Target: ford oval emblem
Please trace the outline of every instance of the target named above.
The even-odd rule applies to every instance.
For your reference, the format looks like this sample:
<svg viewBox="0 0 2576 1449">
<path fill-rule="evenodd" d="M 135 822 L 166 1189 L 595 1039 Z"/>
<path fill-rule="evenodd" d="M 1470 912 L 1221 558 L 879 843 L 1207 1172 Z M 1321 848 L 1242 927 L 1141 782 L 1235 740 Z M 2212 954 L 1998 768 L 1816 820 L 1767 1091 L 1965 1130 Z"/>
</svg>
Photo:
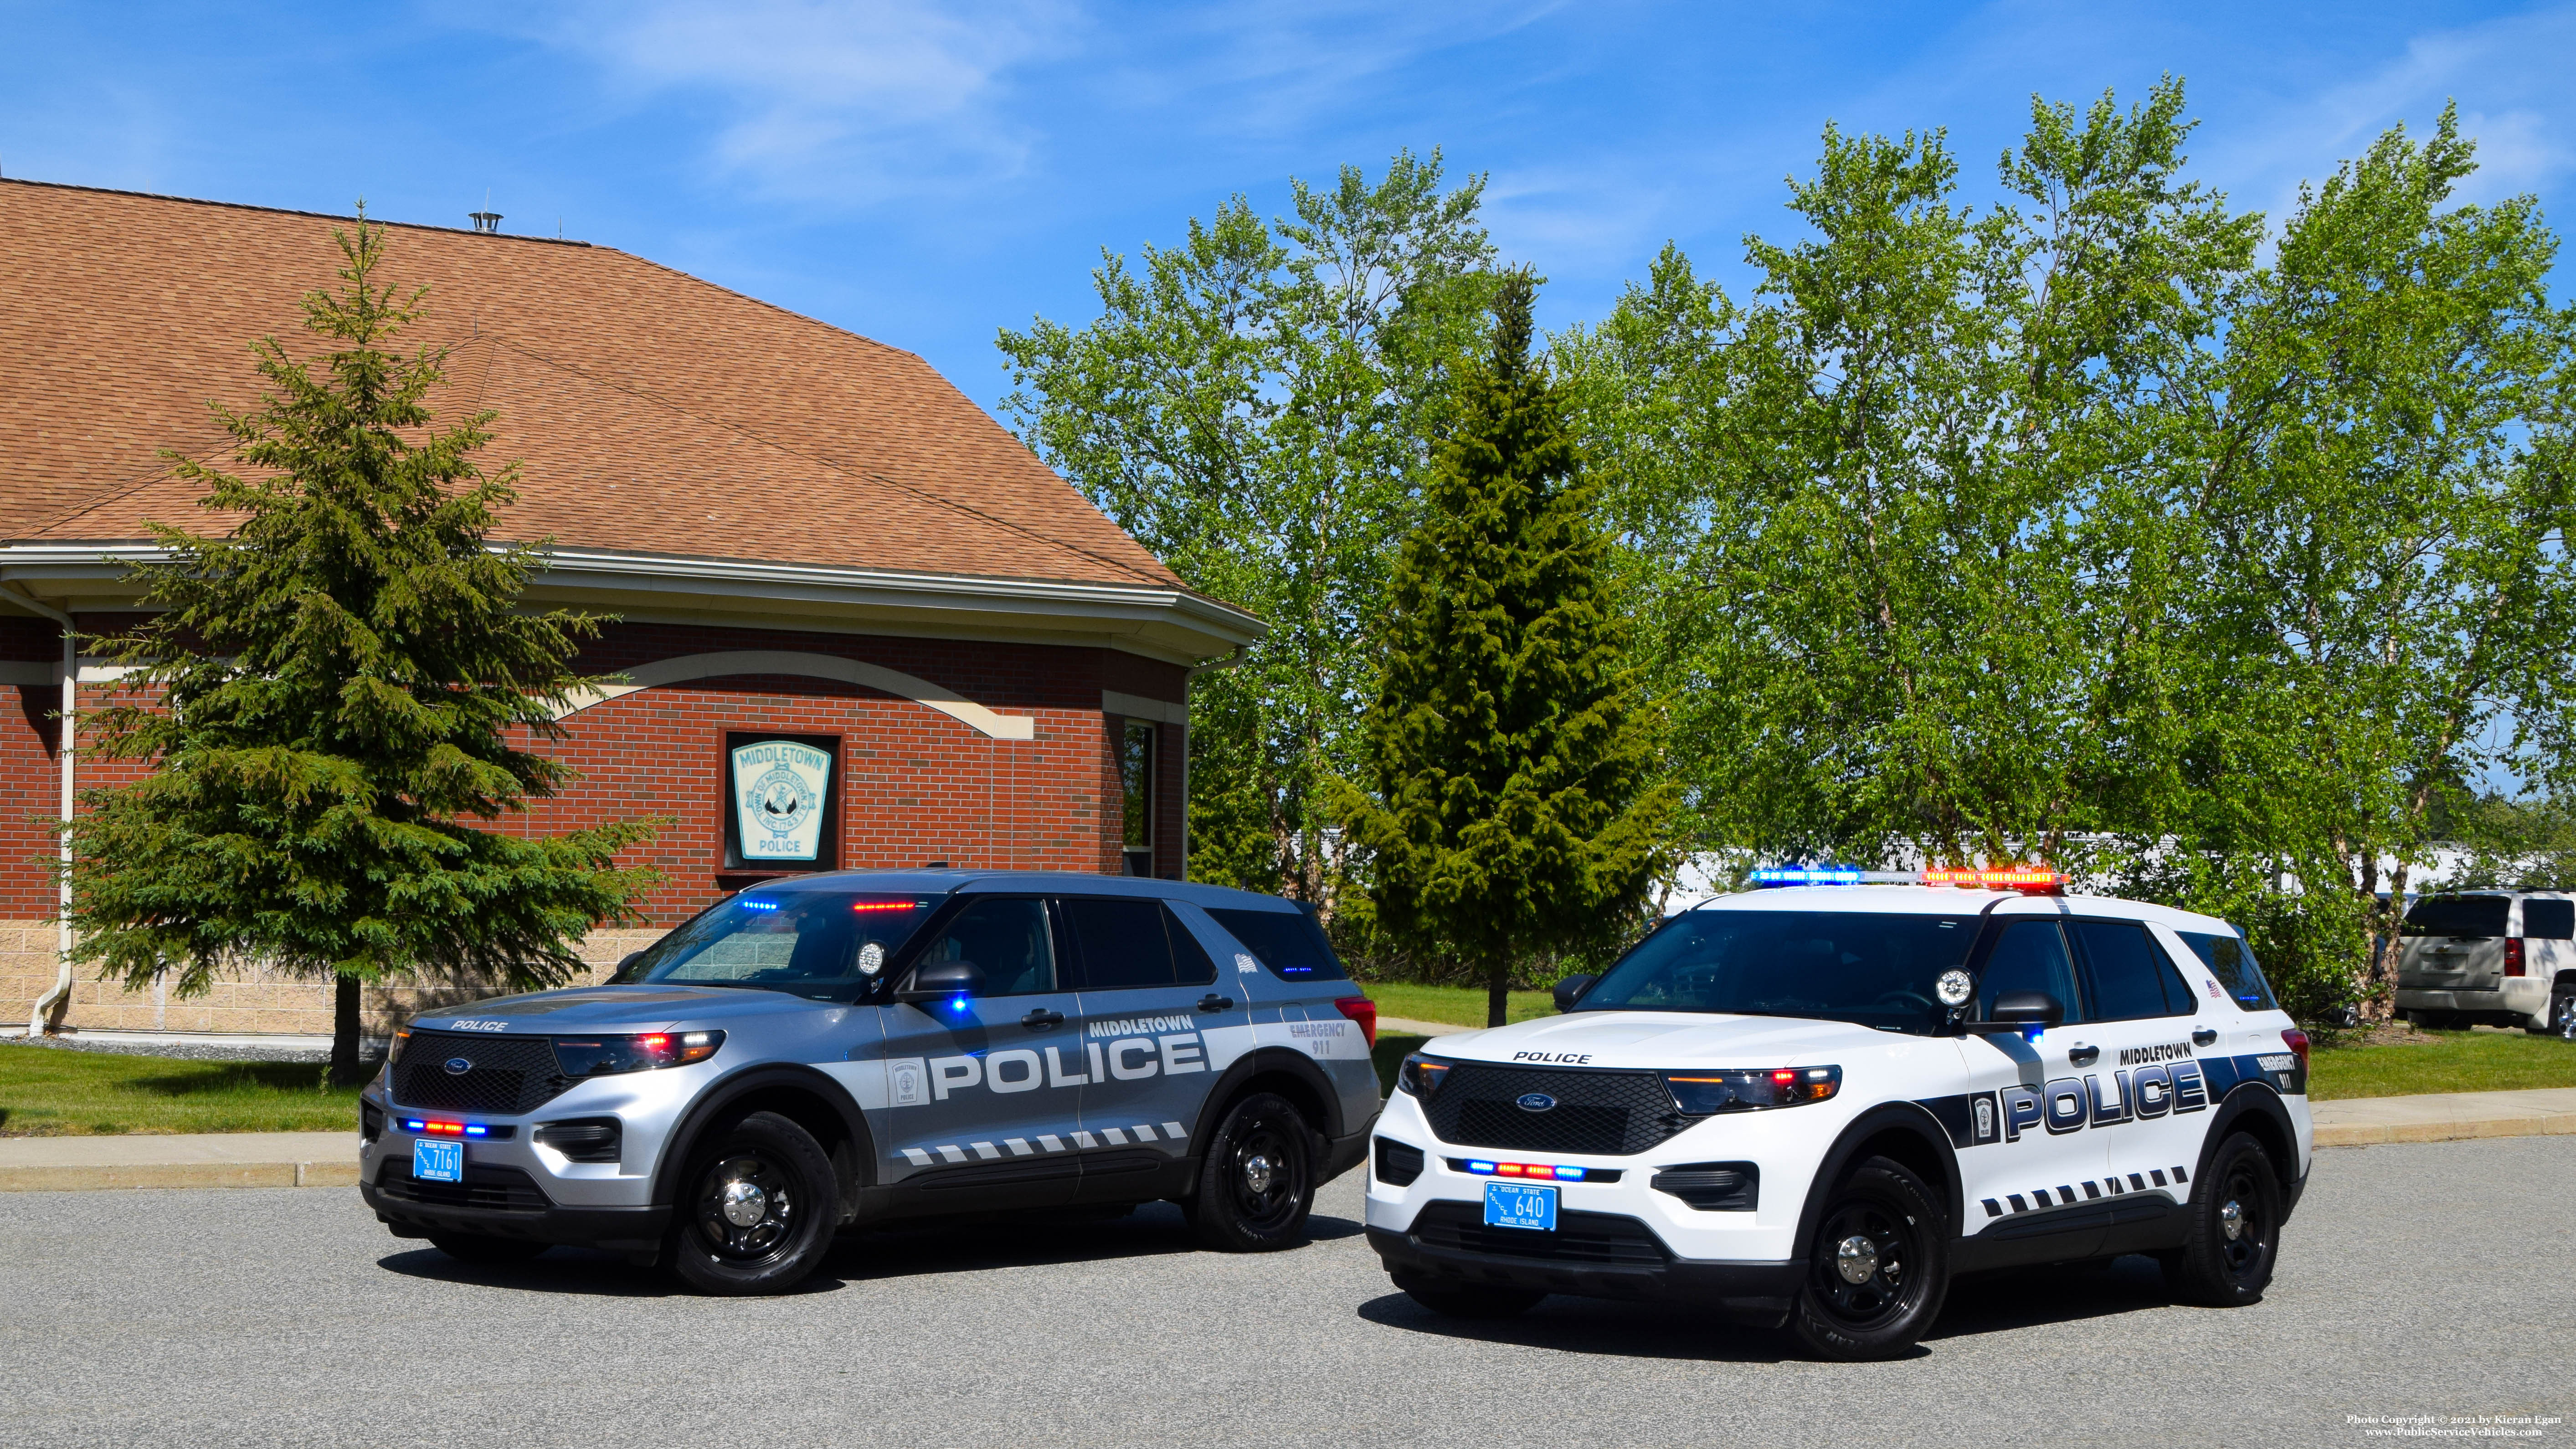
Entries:
<svg viewBox="0 0 2576 1449">
<path fill-rule="evenodd" d="M 461 1057 L 448 1059 L 444 1064 L 445 1070 L 452 1075 L 463 1075 L 474 1067 L 470 1060 Z"/>
<path fill-rule="evenodd" d="M 1516 1104 L 1523 1110 L 1535 1113 L 1551 1110 L 1557 1104 L 1555 1098 L 1547 1094 L 1534 1092 L 1522 1095 L 1516 1099 Z"/>
</svg>

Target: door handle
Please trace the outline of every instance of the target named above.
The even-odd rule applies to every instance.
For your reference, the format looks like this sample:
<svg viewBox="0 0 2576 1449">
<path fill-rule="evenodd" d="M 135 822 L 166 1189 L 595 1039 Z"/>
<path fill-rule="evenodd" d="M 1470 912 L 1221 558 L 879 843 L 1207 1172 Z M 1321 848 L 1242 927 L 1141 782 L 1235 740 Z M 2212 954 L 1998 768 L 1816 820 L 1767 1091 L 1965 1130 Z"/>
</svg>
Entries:
<svg viewBox="0 0 2576 1449">
<path fill-rule="evenodd" d="M 1199 1011 L 1206 1012 L 1221 1012 L 1233 1009 L 1236 1004 L 1234 999 L 1211 993 L 1201 998 L 1196 1004 Z"/>
<path fill-rule="evenodd" d="M 2203 1047 L 2211 1045 L 2217 1040 L 2218 1033 L 2215 1029 L 2203 1027 L 2194 1029 L 2191 1034 L 2191 1039 L 2194 1045 Z"/>
<path fill-rule="evenodd" d="M 2070 1064 L 2077 1066 L 2087 1066 L 2093 1064 L 2100 1056 L 2100 1047 L 2092 1045 L 2078 1044 L 2069 1048 L 2068 1057 Z"/>
<path fill-rule="evenodd" d="M 1034 1029 L 1041 1029 L 1062 1023 L 1065 1019 L 1062 1013 L 1044 1008 L 1037 1008 L 1026 1014 L 1021 1020 L 1022 1026 Z"/>
</svg>

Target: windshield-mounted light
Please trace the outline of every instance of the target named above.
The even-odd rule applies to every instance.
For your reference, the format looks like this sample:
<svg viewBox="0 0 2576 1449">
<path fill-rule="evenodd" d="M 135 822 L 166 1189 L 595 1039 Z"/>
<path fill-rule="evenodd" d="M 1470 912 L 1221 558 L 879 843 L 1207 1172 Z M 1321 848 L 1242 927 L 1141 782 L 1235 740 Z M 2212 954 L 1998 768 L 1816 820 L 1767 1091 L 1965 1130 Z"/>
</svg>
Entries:
<svg viewBox="0 0 2576 1449">
<path fill-rule="evenodd" d="M 1399 1089 L 1425 1100 L 1433 1096 L 1455 1063 L 1417 1053 L 1405 1057 L 1397 1076 Z"/>
<path fill-rule="evenodd" d="M 693 1064 L 710 1058 L 721 1046 L 726 1034 L 719 1030 L 553 1039 L 553 1048 L 563 1075 L 576 1079 Z"/>
<path fill-rule="evenodd" d="M 1696 1116 L 1796 1105 L 1830 1099 L 1838 1092 L 1843 1074 L 1839 1065 L 1772 1069 L 1739 1069 L 1667 1074 L 1666 1079 L 1680 1113 Z"/>
</svg>

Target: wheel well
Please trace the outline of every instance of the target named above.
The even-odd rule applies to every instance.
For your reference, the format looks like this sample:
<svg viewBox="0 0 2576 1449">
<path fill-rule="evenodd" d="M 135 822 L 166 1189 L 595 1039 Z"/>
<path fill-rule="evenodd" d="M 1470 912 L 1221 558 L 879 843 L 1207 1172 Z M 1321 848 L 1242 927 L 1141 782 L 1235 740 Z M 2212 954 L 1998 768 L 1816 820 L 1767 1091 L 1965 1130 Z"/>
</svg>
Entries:
<svg viewBox="0 0 2576 1449">
<path fill-rule="evenodd" d="M 1262 1071 L 1248 1078 L 1231 1092 L 1214 1120 L 1221 1121 L 1224 1112 L 1245 1097 L 1258 1092 L 1269 1092 L 1281 1096 L 1297 1109 L 1319 1136 L 1329 1133 L 1332 1117 L 1327 1104 L 1310 1082 L 1284 1071 Z"/>
<path fill-rule="evenodd" d="M 1913 1172 L 1943 1201 L 1955 1198 L 1947 1165 L 1929 1142 L 1917 1132 L 1892 1127 L 1875 1133 L 1859 1143 L 1844 1161 L 1845 1171 L 1870 1157 L 1879 1156 L 1898 1162 Z"/>
<path fill-rule="evenodd" d="M 2563 987 L 2576 985 L 2576 969 L 2558 971 L 2553 980 L 2553 987 Z"/>
<path fill-rule="evenodd" d="M 670 1183 L 673 1200 L 687 1187 L 680 1179 L 687 1169 L 687 1161 L 705 1135 L 756 1112 L 771 1112 L 795 1122 L 818 1141 L 834 1166 L 843 1212 L 851 1211 L 867 1178 L 862 1149 L 840 1109 L 816 1091 L 789 1083 L 765 1083 L 723 1100 L 722 1105 L 691 1125 L 671 1161 Z"/>
<path fill-rule="evenodd" d="M 2212 1134 L 2199 1166 L 2205 1171 L 2210 1157 L 2227 1135 L 2241 1133 L 2253 1139 L 2272 1164 L 2278 1181 L 2285 1193 L 2291 1188 L 2298 1175 L 2296 1151 L 2280 1121 L 2271 1112 L 2248 1103 L 2224 1122 L 2222 1131 Z"/>
</svg>

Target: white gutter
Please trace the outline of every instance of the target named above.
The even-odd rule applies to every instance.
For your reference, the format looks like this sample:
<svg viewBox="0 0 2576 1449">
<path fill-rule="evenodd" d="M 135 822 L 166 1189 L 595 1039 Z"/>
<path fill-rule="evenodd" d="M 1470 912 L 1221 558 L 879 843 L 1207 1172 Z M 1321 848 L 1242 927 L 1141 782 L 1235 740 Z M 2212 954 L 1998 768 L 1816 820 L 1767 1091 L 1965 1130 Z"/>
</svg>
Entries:
<svg viewBox="0 0 2576 1449">
<path fill-rule="evenodd" d="M 76 627 L 72 617 L 26 595 L 23 590 L 11 590 L 12 601 L 58 623 L 62 630 L 63 651 L 58 758 L 60 763 L 60 820 L 65 828 L 60 840 L 61 877 L 58 904 L 58 973 L 54 985 L 33 1003 L 26 1033 L 28 1040 L 40 1039 L 45 1033 L 44 1019 L 48 1009 L 69 992 L 73 983 L 73 931 L 68 917 L 73 895 L 70 877 L 73 849 L 68 827 L 73 820 L 75 799 L 75 755 L 78 666 Z"/>
</svg>

